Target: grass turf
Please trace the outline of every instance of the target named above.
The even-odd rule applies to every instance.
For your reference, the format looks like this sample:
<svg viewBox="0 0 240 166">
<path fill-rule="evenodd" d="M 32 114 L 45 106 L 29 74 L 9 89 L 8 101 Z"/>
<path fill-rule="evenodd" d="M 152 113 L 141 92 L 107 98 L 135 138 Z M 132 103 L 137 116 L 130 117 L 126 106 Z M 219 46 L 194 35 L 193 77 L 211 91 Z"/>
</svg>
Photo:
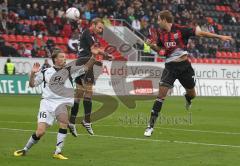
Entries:
<svg viewBox="0 0 240 166">
<path fill-rule="evenodd" d="M 0 95 L 0 165 L 22 166 L 31 165 L 37 166 L 55 164 L 59 166 L 74 165 L 92 166 L 101 165 L 106 166 L 110 165 L 139 166 L 154 165 L 173 166 L 177 165 L 202 166 L 225 166 L 238 165 L 240 153 L 240 123 L 239 98 L 235 97 L 199 97 L 195 99 L 190 113 L 184 110 L 184 97 L 170 97 L 165 101 L 162 112 L 162 116 L 157 125 L 151 138 L 145 138 L 143 134 L 152 104 L 154 100 L 146 100 L 138 101 L 135 109 L 130 109 L 120 102 L 117 111 L 106 117 L 95 122 L 93 126 L 96 136 L 89 136 L 83 127 L 78 124 L 78 131 L 80 134 L 78 138 L 73 138 L 70 134 L 67 138 L 64 149 L 64 154 L 70 159 L 66 161 L 61 161 L 52 159 L 52 153 L 55 148 L 57 125 L 54 125 L 38 144 L 33 147 L 25 157 L 16 158 L 13 155 L 14 150 L 22 148 L 36 127 L 36 117 L 38 110 L 40 97 L 24 95 L 20 96 L 8 95 Z M 93 109 L 96 110 L 102 105 L 100 102 L 94 102 Z M 127 97 L 130 101 L 133 97 Z M 83 112 L 81 107 L 80 115 Z M 105 101 L 104 96 L 101 100 Z"/>
</svg>

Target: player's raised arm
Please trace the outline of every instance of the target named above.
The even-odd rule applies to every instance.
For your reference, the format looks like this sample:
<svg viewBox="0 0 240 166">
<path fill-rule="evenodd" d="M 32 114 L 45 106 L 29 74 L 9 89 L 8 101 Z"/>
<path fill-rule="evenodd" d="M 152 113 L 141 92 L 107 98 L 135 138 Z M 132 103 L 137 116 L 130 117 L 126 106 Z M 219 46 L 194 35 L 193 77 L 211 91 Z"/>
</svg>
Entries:
<svg viewBox="0 0 240 166">
<path fill-rule="evenodd" d="M 195 34 L 196 36 L 203 37 L 213 38 L 217 38 L 223 41 L 233 41 L 233 38 L 230 36 L 228 36 L 220 35 L 208 32 L 202 31 L 200 29 L 196 29 Z"/>
<path fill-rule="evenodd" d="M 36 73 L 40 71 L 40 64 L 38 63 L 34 63 L 33 67 L 30 74 L 29 86 L 31 87 L 35 87 L 36 86 L 35 83 L 35 79 Z"/>
</svg>

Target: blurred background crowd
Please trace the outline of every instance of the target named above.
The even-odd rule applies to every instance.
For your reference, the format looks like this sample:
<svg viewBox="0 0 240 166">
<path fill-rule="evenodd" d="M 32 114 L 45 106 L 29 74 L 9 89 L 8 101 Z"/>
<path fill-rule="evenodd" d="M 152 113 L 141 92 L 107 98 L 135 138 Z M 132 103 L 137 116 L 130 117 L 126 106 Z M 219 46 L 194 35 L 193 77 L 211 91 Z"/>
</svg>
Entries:
<svg viewBox="0 0 240 166">
<path fill-rule="evenodd" d="M 191 56 L 198 58 L 215 58 L 217 51 L 240 52 L 239 42 L 240 36 L 240 2 L 237 0 L 200 0 L 196 1 L 180 0 L 0 0 L 0 34 L 12 35 L 35 36 L 34 43 L 27 45 L 23 42 L 6 42 L 4 37 L 0 38 L 1 48 L 4 44 L 17 50 L 13 53 L 9 54 L 3 53 L 2 47 L 0 56 L 14 56 L 37 57 L 46 57 L 50 56 L 51 49 L 56 46 L 56 42 L 50 39 L 44 40 L 44 36 L 50 36 L 61 37 L 67 40 L 64 48 L 67 52 L 76 53 L 77 38 L 78 39 L 81 31 L 89 25 L 89 21 L 96 17 L 101 17 L 107 26 L 112 24 L 113 20 L 124 19 L 124 23 L 138 34 L 141 34 L 146 37 L 153 35 L 154 31 L 157 27 L 157 15 L 158 11 L 167 9 L 173 12 L 175 19 L 175 23 L 186 25 L 192 27 L 199 26 L 202 30 L 227 35 L 231 35 L 236 39 L 234 43 L 227 42 L 223 42 L 213 39 L 208 39 L 202 38 L 198 39 L 192 38 L 189 42 L 188 48 Z M 66 9 L 73 6 L 76 7 L 81 11 L 81 27 L 76 23 L 70 21 L 65 18 L 64 13 Z"/>
</svg>

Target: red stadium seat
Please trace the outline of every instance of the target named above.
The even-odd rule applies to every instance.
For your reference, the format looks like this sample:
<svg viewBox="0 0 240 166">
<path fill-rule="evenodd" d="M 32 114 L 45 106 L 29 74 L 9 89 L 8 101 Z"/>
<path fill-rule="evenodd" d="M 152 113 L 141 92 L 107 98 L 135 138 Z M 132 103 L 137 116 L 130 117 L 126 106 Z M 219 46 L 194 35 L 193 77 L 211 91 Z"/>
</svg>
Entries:
<svg viewBox="0 0 240 166">
<path fill-rule="evenodd" d="M 77 58 L 76 54 L 71 54 L 73 53 L 69 54 L 68 55 L 69 59 L 76 59 Z"/>
<path fill-rule="evenodd" d="M 202 58 L 198 58 L 200 59 L 197 59 L 197 63 L 203 63 L 203 59 Z"/>
<path fill-rule="evenodd" d="M 226 54 L 226 58 L 232 58 L 232 53 L 231 52 L 227 52 Z"/>
<path fill-rule="evenodd" d="M 16 42 L 23 42 L 23 36 L 21 35 L 17 35 L 16 38 Z"/>
<path fill-rule="evenodd" d="M 55 44 L 56 42 L 56 37 L 48 37 L 48 40 L 53 40 Z"/>
<path fill-rule="evenodd" d="M 157 62 L 163 62 L 164 60 L 163 59 L 158 57 L 157 60 Z"/>
<path fill-rule="evenodd" d="M 44 43 L 45 42 L 47 41 L 49 37 L 48 36 L 44 36 L 43 39 Z"/>
<path fill-rule="evenodd" d="M 61 48 L 60 49 L 66 53 L 68 52 L 68 50 L 67 46 L 63 45 L 58 45 L 57 47 Z"/>
<path fill-rule="evenodd" d="M 221 63 L 221 59 L 216 59 L 215 62 L 215 64 L 220 64 Z"/>
<path fill-rule="evenodd" d="M 33 43 L 36 38 L 35 36 L 29 36 L 31 44 L 32 43 Z"/>
<path fill-rule="evenodd" d="M 238 54 L 235 52 L 232 53 L 232 58 L 236 58 L 234 59 L 238 58 Z"/>
<path fill-rule="evenodd" d="M 236 53 L 239 55 L 237 56 L 239 60 L 240 58 L 240 52 Z"/>
<path fill-rule="evenodd" d="M 31 25 L 31 20 L 24 20 L 24 21 L 27 25 Z"/>
<path fill-rule="evenodd" d="M 30 50 L 34 49 L 33 48 L 33 45 L 29 43 L 25 44 L 25 47 Z"/>
<path fill-rule="evenodd" d="M 191 58 L 191 62 L 193 63 L 197 63 L 197 59 L 195 58 Z"/>
<path fill-rule="evenodd" d="M 8 38 L 9 36 L 9 40 L 7 41 L 12 42 L 16 42 L 16 36 L 14 35 L 9 35 Z"/>
<path fill-rule="evenodd" d="M 4 40 L 8 42 L 9 40 L 9 38 L 7 34 L 2 34 L 1 37 L 5 39 Z"/>
<path fill-rule="evenodd" d="M 232 59 L 231 65 L 232 64 L 238 64 L 237 60 L 236 59 Z"/>
<path fill-rule="evenodd" d="M 221 52 L 217 51 L 216 56 L 217 58 L 221 58 L 222 56 Z"/>
<path fill-rule="evenodd" d="M 64 37 L 63 40 L 64 44 L 68 44 L 68 42 L 69 38 Z"/>
<path fill-rule="evenodd" d="M 62 37 L 56 37 L 56 44 L 65 44 L 64 41 Z"/>
<path fill-rule="evenodd" d="M 221 52 L 221 56 L 222 58 L 226 58 L 227 56 L 226 52 L 222 51 L 224 52 Z"/>
<path fill-rule="evenodd" d="M 30 37 L 26 35 L 24 35 L 23 38 L 23 42 L 28 43 L 32 42 L 31 41 Z"/>
</svg>

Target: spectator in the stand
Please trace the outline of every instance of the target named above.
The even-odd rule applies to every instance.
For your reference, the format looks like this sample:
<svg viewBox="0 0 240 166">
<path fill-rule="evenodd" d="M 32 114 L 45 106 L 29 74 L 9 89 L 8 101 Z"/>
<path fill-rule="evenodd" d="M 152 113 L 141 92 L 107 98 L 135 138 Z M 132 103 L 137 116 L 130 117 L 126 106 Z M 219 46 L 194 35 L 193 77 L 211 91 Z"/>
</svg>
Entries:
<svg viewBox="0 0 240 166">
<path fill-rule="evenodd" d="M 12 63 L 10 58 L 8 58 L 6 64 L 4 66 L 4 74 L 9 75 L 15 75 L 15 67 L 14 63 Z"/>
<path fill-rule="evenodd" d="M 59 27 L 57 23 L 57 21 L 55 18 L 52 23 L 51 21 L 48 25 L 48 31 L 49 35 L 54 36 L 58 36 L 60 32 Z"/>
<path fill-rule="evenodd" d="M 19 54 L 23 57 L 32 57 L 31 54 L 31 50 L 30 50 L 27 48 L 26 47 L 23 43 L 20 43 L 19 46 L 18 50 Z"/>
<path fill-rule="evenodd" d="M 30 35 L 31 34 L 31 30 L 29 25 L 25 22 L 23 24 L 22 34 L 25 35 Z"/>
<path fill-rule="evenodd" d="M 149 28 L 150 28 L 148 23 L 148 19 L 145 17 L 146 18 L 142 18 L 142 29 L 141 27 L 140 33 L 142 33 L 145 37 L 149 37 L 150 33 L 149 32 Z"/>
<path fill-rule="evenodd" d="M 5 45 L 5 42 L 3 38 L 1 36 L 0 38 L 0 57 L 20 57 L 20 55 L 15 48 L 8 46 Z"/>
<path fill-rule="evenodd" d="M 111 21 L 109 20 L 107 15 L 105 15 L 103 19 L 104 25 L 106 26 L 110 26 L 111 25 Z"/>
<path fill-rule="evenodd" d="M 227 25 L 231 24 L 231 20 L 232 20 L 231 16 L 229 14 L 225 13 L 223 17 L 223 20 L 224 24 L 228 24 Z"/>
<path fill-rule="evenodd" d="M 54 50 L 56 45 L 54 41 L 52 40 L 47 40 L 46 45 L 44 48 L 46 52 L 46 55 L 47 57 L 51 57 L 52 53 Z"/>
<path fill-rule="evenodd" d="M 5 33 L 7 33 L 7 22 L 6 18 L 1 18 L 0 22 L 1 20 L 0 27 L 0 32 Z"/>
<path fill-rule="evenodd" d="M 41 70 L 43 70 L 47 68 L 50 68 L 51 66 L 48 61 L 48 59 L 46 59 L 45 58 L 44 63 L 41 68 Z"/>
<path fill-rule="evenodd" d="M 227 41 L 223 43 L 223 49 L 226 51 L 230 51 L 231 49 L 231 43 Z"/>
<path fill-rule="evenodd" d="M 132 22 L 132 28 L 137 31 L 140 31 L 141 27 L 141 24 L 139 20 L 138 19 L 134 19 Z"/>
</svg>

